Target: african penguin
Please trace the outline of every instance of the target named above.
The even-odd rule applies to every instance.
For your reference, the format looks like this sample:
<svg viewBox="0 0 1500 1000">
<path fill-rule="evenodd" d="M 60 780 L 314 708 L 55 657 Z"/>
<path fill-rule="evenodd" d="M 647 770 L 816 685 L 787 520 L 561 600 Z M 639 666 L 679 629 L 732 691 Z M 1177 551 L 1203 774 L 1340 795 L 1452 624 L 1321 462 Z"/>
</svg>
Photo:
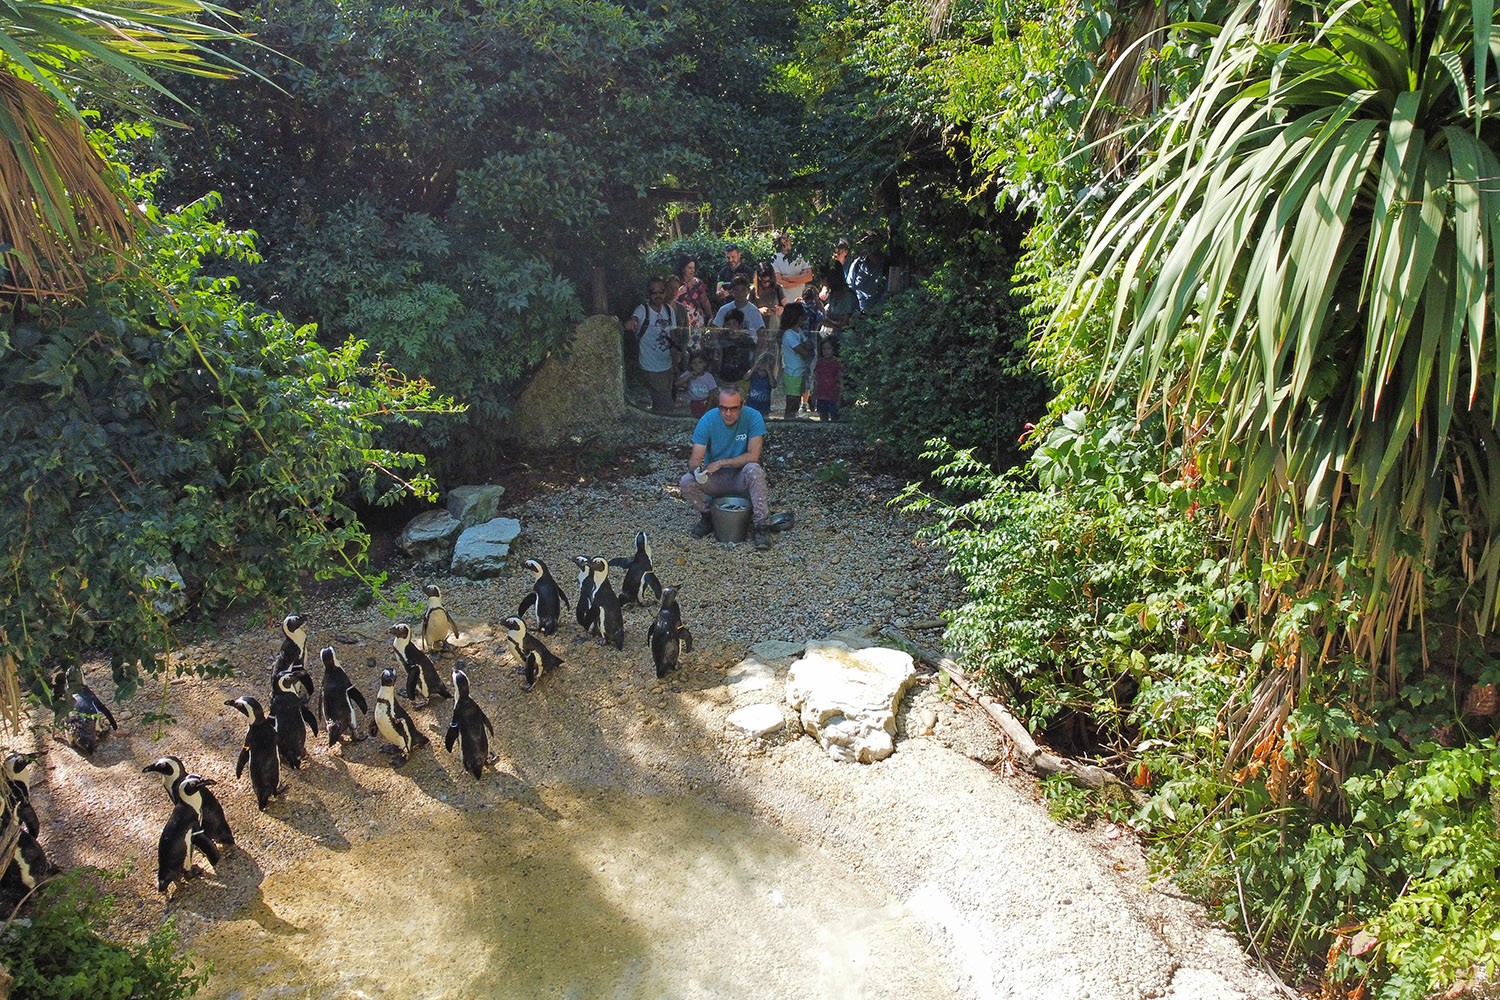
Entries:
<svg viewBox="0 0 1500 1000">
<path fill-rule="evenodd" d="M 189 802 L 185 801 L 175 806 L 159 837 L 157 883 L 158 891 L 165 894 L 174 882 L 183 881 L 199 873 L 192 863 L 192 851 L 196 847 L 216 868 L 219 862 L 219 854 L 212 841 L 201 833 L 198 814 Z M 179 789 L 185 797 L 198 796 L 206 779 L 190 774 L 180 784 Z"/>
<path fill-rule="evenodd" d="M 207 788 L 215 782 L 200 775 L 189 775 L 182 761 L 174 756 L 164 756 L 142 769 L 143 773 L 151 772 L 159 774 L 170 802 L 175 806 L 185 803 L 193 807 L 199 818 L 199 826 L 210 839 L 225 847 L 233 847 L 235 842 L 222 807 L 214 795 Z M 183 782 L 188 777 L 198 778 L 200 782 L 194 801 L 187 802 L 181 790 Z"/>
<path fill-rule="evenodd" d="M 28 768 L 32 761 L 30 757 L 17 751 L 7 755 L 2 765 L 5 790 L 13 813 L 22 830 L 34 837 L 39 833 L 39 822 L 31 801 L 29 782 L 31 777 Z"/>
<path fill-rule="evenodd" d="M 280 763 L 278 753 L 277 728 L 275 720 L 267 716 L 257 699 L 248 695 L 224 702 L 246 715 L 250 722 L 237 763 L 235 777 L 240 779 L 248 763 L 259 808 L 263 811 L 271 797 L 280 793 Z"/>
<path fill-rule="evenodd" d="M 393 637 L 393 647 L 406 675 L 406 687 L 402 694 L 412 700 L 414 709 L 424 707 L 430 698 L 448 699 L 452 695 L 443 684 L 431 657 L 410 641 L 411 627 L 399 622 L 388 631 Z"/>
<path fill-rule="evenodd" d="M 22 831 L 19 836 L 14 854 L 4 873 L 3 880 L 13 886 L 17 884 L 27 891 L 35 889 L 40 882 L 52 873 L 53 869 L 35 836 Z"/>
<path fill-rule="evenodd" d="M 589 619 L 590 631 L 596 634 L 602 634 L 606 645 L 615 645 L 618 650 L 623 650 L 624 640 L 624 626 L 620 603 L 609 580 L 609 564 L 601 557 L 595 557 L 590 562 L 594 586 Z"/>
<path fill-rule="evenodd" d="M 69 741 L 79 752 L 87 756 L 93 753 L 100 737 L 99 726 L 101 719 L 108 722 L 110 729 L 117 730 L 119 726 L 109 709 L 85 681 L 81 667 L 75 666 L 57 674 L 53 681 L 53 695 L 58 701 L 71 693 L 73 708 L 67 718 Z"/>
<path fill-rule="evenodd" d="M 549 636 L 555 633 L 562 604 L 566 603 L 571 610 L 572 603 L 558 586 L 544 561 L 537 559 L 527 559 L 523 564 L 535 577 L 532 591 L 520 604 L 516 615 L 523 617 L 531 607 L 535 606 L 539 629 L 542 634 Z"/>
<path fill-rule="evenodd" d="M 452 753 L 455 741 L 460 743 L 464 768 L 477 780 L 481 778 L 484 765 L 495 758 L 489 751 L 489 737 L 493 735 L 493 725 L 480 707 L 470 695 L 467 674 L 460 668 L 455 668 L 451 677 L 457 694 L 452 720 L 446 734 L 445 743 L 447 752 Z"/>
<path fill-rule="evenodd" d="M 276 672 L 304 665 L 306 661 L 305 653 L 308 636 L 305 619 L 299 614 L 294 613 L 286 616 L 282 623 L 284 637 L 276 658 Z"/>
<path fill-rule="evenodd" d="M 513 616 L 505 619 L 503 624 L 510 644 L 520 663 L 518 671 L 524 674 L 523 690 L 530 691 L 545 672 L 562 664 L 563 660 L 554 654 L 535 636 L 528 633 L 525 623 L 521 618 Z"/>
<path fill-rule="evenodd" d="M 393 744 L 383 752 L 398 754 L 401 759 L 394 765 L 399 767 L 405 763 L 414 748 L 428 744 L 430 739 L 420 730 L 395 698 L 395 669 L 387 668 L 380 674 L 380 686 L 377 694 L 371 730 L 380 734 Z"/>
<path fill-rule="evenodd" d="M 682 622 L 681 611 L 677 601 L 678 586 L 669 586 L 664 589 L 658 614 L 648 628 L 648 635 L 657 677 L 662 678 L 668 672 L 678 667 L 680 651 L 692 652 L 692 634 Z"/>
<path fill-rule="evenodd" d="M 306 756 L 306 736 L 309 729 L 316 734 L 319 728 L 318 720 L 302 702 L 299 687 L 292 673 L 288 671 L 277 675 L 277 689 L 270 703 L 270 714 L 275 723 L 278 751 L 284 763 L 293 768 L 299 768 Z"/>
<path fill-rule="evenodd" d="M 367 738 L 358 731 L 355 710 L 368 714 L 367 703 L 363 695 L 351 681 L 339 662 L 332 646 L 320 650 L 320 659 L 324 667 L 322 703 L 328 734 L 328 744 L 331 748 L 339 743 L 342 735 L 347 733 L 357 742 Z M 366 666 L 373 667 L 376 661 L 371 657 Z"/>
<path fill-rule="evenodd" d="M 644 603 L 644 588 L 654 591 L 657 600 L 662 596 L 662 586 L 653 569 L 651 549 L 647 532 L 641 531 L 635 535 L 636 550 L 633 557 L 610 559 L 610 565 L 626 570 L 619 595 L 621 605 Z"/>
<path fill-rule="evenodd" d="M 579 589 L 579 596 L 575 611 L 575 617 L 578 625 L 587 630 L 590 618 L 593 589 L 592 567 L 587 557 L 578 554 L 572 560 L 579 570 L 577 578 Z"/>
<path fill-rule="evenodd" d="M 427 606 L 421 620 L 421 633 L 424 649 L 430 653 L 437 644 L 446 642 L 449 636 L 457 637 L 458 629 L 442 604 L 441 592 L 437 585 L 429 584 L 423 589 L 428 597 Z"/>
</svg>

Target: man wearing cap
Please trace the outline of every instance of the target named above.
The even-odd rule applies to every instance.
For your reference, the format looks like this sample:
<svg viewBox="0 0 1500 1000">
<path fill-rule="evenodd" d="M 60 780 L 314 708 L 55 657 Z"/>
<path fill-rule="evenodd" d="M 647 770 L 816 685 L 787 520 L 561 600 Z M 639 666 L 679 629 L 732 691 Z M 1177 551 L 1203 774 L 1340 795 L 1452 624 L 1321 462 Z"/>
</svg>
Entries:
<svg viewBox="0 0 1500 1000">
<path fill-rule="evenodd" d="M 710 410 L 700 418 L 691 437 L 692 446 L 687 473 L 680 480 L 681 496 L 699 513 L 699 521 L 689 532 L 697 539 L 712 534 L 713 526 L 709 509 L 710 497 L 748 493 L 752 509 L 754 547 L 762 552 L 770 547 L 765 473 L 759 462 L 764 441 L 765 427 L 763 417 L 757 410 L 745 408 L 742 391 L 736 383 L 721 386 L 718 408 Z"/>
<path fill-rule="evenodd" d="M 731 243 L 725 249 L 727 263 L 718 273 L 716 292 L 716 302 L 721 305 L 730 300 L 731 294 L 731 284 L 737 276 L 743 277 L 753 286 L 754 270 L 750 264 L 742 260 L 742 254 L 738 245 Z"/>
</svg>

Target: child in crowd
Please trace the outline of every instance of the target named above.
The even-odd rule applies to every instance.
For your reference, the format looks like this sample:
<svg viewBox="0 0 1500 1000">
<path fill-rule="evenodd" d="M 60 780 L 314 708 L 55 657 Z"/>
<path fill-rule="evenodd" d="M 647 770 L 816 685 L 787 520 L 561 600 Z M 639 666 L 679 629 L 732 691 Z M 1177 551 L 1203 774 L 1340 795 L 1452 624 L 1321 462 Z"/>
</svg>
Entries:
<svg viewBox="0 0 1500 1000">
<path fill-rule="evenodd" d="M 820 420 L 829 421 L 837 420 L 841 393 L 841 382 L 842 368 L 839 356 L 840 344 L 834 336 L 826 336 L 820 344 L 820 356 L 815 369 L 813 394 Z"/>
<path fill-rule="evenodd" d="M 747 406 L 760 412 L 765 419 L 769 419 L 772 390 L 777 383 L 773 373 L 773 361 L 771 353 L 763 353 L 758 357 L 749 379 L 749 389 L 745 399 Z"/>
<path fill-rule="evenodd" d="M 724 317 L 724 329 L 720 335 L 722 340 L 719 383 L 722 387 L 738 382 L 742 396 L 747 393 L 746 378 L 752 366 L 752 359 L 757 340 L 743 329 L 744 319 L 742 310 L 733 309 Z"/>
<path fill-rule="evenodd" d="M 677 388 L 686 390 L 688 394 L 690 412 L 695 417 L 700 417 L 709 410 L 709 397 L 717 388 L 717 380 L 708 370 L 708 359 L 700 349 L 691 353 L 689 361 L 689 370 L 676 380 Z"/>
<path fill-rule="evenodd" d="M 785 419 L 792 419 L 796 417 L 804 390 L 804 381 L 809 371 L 810 362 L 815 352 L 814 337 L 801 331 L 803 307 L 801 303 L 791 303 L 783 314 L 782 344 L 781 351 L 782 384 L 786 394 Z"/>
<path fill-rule="evenodd" d="M 820 290 L 818 282 L 814 280 L 809 282 L 804 288 L 801 299 L 804 309 L 804 316 L 801 329 L 805 332 L 816 335 L 822 327 L 824 320 L 824 312 L 819 295 Z"/>
</svg>

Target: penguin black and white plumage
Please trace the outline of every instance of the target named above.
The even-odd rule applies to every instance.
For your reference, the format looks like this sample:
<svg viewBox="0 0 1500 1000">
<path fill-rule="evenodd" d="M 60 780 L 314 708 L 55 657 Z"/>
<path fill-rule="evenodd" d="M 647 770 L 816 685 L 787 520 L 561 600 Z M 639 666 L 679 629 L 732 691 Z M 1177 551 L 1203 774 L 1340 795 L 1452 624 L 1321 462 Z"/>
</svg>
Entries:
<svg viewBox="0 0 1500 1000">
<path fill-rule="evenodd" d="M 513 651 L 520 661 L 519 671 L 524 675 L 523 690 L 530 691 L 545 672 L 562 664 L 563 660 L 548 650 L 538 637 L 529 633 L 522 618 L 513 616 L 506 619 L 503 624 Z"/>
<path fill-rule="evenodd" d="M 550 636 L 556 632 L 562 604 L 566 603 L 571 610 L 572 603 L 557 584 L 544 561 L 537 559 L 527 559 L 523 564 L 535 577 L 532 592 L 521 602 L 516 615 L 524 618 L 528 610 L 535 606 L 539 630 L 542 635 Z"/>
<path fill-rule="evenodd" d="M 678 667 L 680 652 L 692 652 L 692 634 L 682 622 L 681 611 L 677 601 L 678 586 L 669 586 L 664 589 L 658 614 L 648 628 L 647 636 L 651 647 L 657 679 Z"/>
<path fill-rule="evenodd" d="M 617 649 L 623 650 L 624 640 L 624 624 L 619 600 L 609 579 L 609 564 L 601 557 L 596 557 L 590 562 L 593 581 L 593 590 L 589 620 L 590 631 L 596 634 L 602 634 L 605 643 L 615 645 Z"/>
<path fill-rule="evenodd" d="M 193 809 L 198 819 L 199 834 L 194 837 L 194 845 L 210 859 L 211 865 L 218 866 L 218 853 L 214 846 L 234 847 L 235 841 L 221 806 L 209 788 L 216 782 L 200 775 L 189 773 L 177 786 L 177 793 L 181 802 Z"/>
<path fill-rule="evenodd" d="M 376 698 L 374 716 L 371 726 L 372 732 L 378 732 L 393 745 L 385 751 L 399 754 L 401 758 L 395 766 L 403 765 L 415 748 L 427 744 L 431 741 L 416 725 L 395 697 L 395 669 L 387 668 L 380 674 L 380 685 Z"/>
<path fill-rule="evenodd" d="M 398 623 L 389 630 L 393 638 L 393 647 L 406 675 L 406 688 L 402 693 L 413 701 L 413 707 L 418 708 L 425 706 L 430 698 L 448 699 L 452 696 L 444 685 L 430 656 L 410 641 L 411 633 L 410 627 L 404 623 Z"/>
<path fill-rule="evenodd" d="M 206 857 L 212 866 L 217 867 L 221 856 L 212 841 L 205 836 L 199 824 L 199 814 L 187 799 L 199 797 L 207 780 L 197 775 L 187 775 L 177 787 L 185 800 L 175 806 L 159 838 L 157 884 L 159 892 L 166 893 L 173 883 L 191 878 L 198 873 L 192 862 L 192 853 L 195 848 Z"/>
<path fill-rule="evenodd" d="M 591 562 L 586 556 L 578 555 L 572 560 L 579 570 L 577 578 L 579 589 L 579 595 L 575 610 L 576 621 L 581 628 L 588 628 L 592 610 L 593 580 Z"/>
<path fill-rule="evenodd" d="M 75 666 L 57 674 L 53 681 L 53 696 L 57 701 L 71 694 L 73 707 L 66 720 L 70 745 L 86 756 L 95 752 L 100 736 L 100 720 L 107 722 L 111 730 L 118 730 L 118 725 L 110 710 L 86 682 L 81 667 Z"/>
<path fill-rule="evenodd" d="M 319 728 L 318 720 L 302 702 L 299 686 L 292 672 L 288 671 L 277 675 L 277 690 L 270 703 L 270 714 L 275 723 L 278 750 L 284 763 L 293 768 L 299 768 L 306 756 L 306 736 L 309 729 L 316 734 Z"/>
<path fill-rule="evenodd" d="M 250 723 L 237 763 L 235 776 L 240 779 L 248 763 L 259 808 L 263 811 L 271 797 L 280 793 L 280 763 L 275 720 L 267 716 L 257 699 L 248 695 L 224 702 L 246 715 Z"/>
<path fill-rule="evenodd" d="M 438 643 L 446 643 L 449 636 L 458 636 L 458 629 L 443 605 L 440 588 L 434 584 L 429 584 L 423 589 L 428 598 L 427 605 L 421 620 L 421 633 L 424 649 L 430 653 Z"/>
<path fill-rule="evenodd" d="M 26 892 L 35 889 L 40 882 L 51 874 L 53 869 L 35 835 L 22 831 L 19 836 L 14 854 L 4 873 L 3 880 L 13 889 L 18 887 Z"/>
<path fill-rule="evenodd" d="M 284 638 L 275 660 L 274 673 L 305 665 L 306 661 L 305 653 L 308 636 L 305 619 L 299 614 L 294 613 L 286 616 L 282 623 Z"/>
<path fill-rule="evenodd" d="M 151 772 L 159 774 L 169 800 L 174 806 L 186 803 L 194 809 L 198 816 L 198 825 L 205 835 L 222 847 L 233 847 L 235 842 L 221 804 L 207 787 L 215 783 L 199 775 L 187 773 L 184 763 L 178 758 L 170 755 L 161 758 L 143 768 L 143 773 Z M 192 802 L 186 799 L 181 790 L 184 780 L 189 777 L 200 779 Z"/>
<path fill-rule="evenodd" d="M 367 738 L 359 732 L 355 710 L 368 714 L 367 703 L 363 695 L 350 679 L 339 663 L 334 649 L 330 646 L 320 650 L 320 659 L 324 667 L 322 698 L 323 714 L 326 721 L 328 736 L 328 745 L 332 747 L 338 744 L 343 734 L 347 733 L 357 742 Z M 376 663 L 371 657 L 366 665 L 373 667 Z"/>
<path fill-rule="evenodd" d="M 5 791 L 13 815 L 23 831 L 35 837 L 39 832 L 39 822 L 31 802 L 29 765 L 33 762 L 30 757 L 17 751 L 7 755 L 2 765 Z"/>
<path fill-rule="evenodd" d="M 467 674 L 460 668 L 454 668 L 452 679 L 457 693 L 452 720 L 445 736 L 446 751 L 451 754 L 456 741 L 460 744 L 464 768 L 477 780 L 481 778 L 484 765 L 494 759 L 489 750 L 489 739 L 494 731 L 492 723 L 470 694 Z"/>
<path fill-rule="evenodd" d="M 663 588 L 653 569 L 652 556 L 648 535 L 644 530 L 635 535 L 636 550 L 633 557 L 610 559 L 610 565 L 626 570 L 619 594 L 620 604 L 644 604 L 645 590 L 652 590 L 658 600 L 662 597 Z"/>
</svg>

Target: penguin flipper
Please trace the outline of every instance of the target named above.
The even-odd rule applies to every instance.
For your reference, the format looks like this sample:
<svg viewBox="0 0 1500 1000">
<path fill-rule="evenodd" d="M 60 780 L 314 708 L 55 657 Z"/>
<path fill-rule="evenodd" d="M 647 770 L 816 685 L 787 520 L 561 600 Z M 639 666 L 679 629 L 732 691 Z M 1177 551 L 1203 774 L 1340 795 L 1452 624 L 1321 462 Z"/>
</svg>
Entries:
<svg viewBox="0 0 1500 1000">
<path fill-rule="evenodd" d="M 315 733 L 319 731 L 320 725 L 318 718 L 305 706 L 301 706 L 300 710 L 301 718 L 311 732 Z"/>
<path fill-rule="evenodd" d="M 634 558 L 615 558 L 608 561 L 609 566 L 627 570 L 631 568 L 634 562 Z"/>
<path fill-rule="evenodd" d="M 97 709 L 97 713 L 103 716 L 108 722 L 112 730 L 117 730 L 118 726 L 115 718 L 107 706 L 95 696 L 93 696 L 94 705 Z"/>
<path fill-rule="evenodd" d="M 683 644 L 683 651 L 687 653 L 691 653 L 693 640 L 690 630 L 685 626 L 679 626 L 677 632 Z"/>
<path fill-rule="evenodd" d="M 518 608 L 517 613 L 517 617 L 524 617 L 527 612 L 538 602 L 538 594 L 534 590 L 523 599 Z"/>
<path fill-rule="evenodd" d="M 495 734 L 494 727 L 487 715 L 483 711 L 476 706 L 480 719 L 484 726 L 488 731 L 490 736 L 493 738 Z"/>
<path fill-rule="evenodd" d="M 247 743 L 243 746 L 238 758 L 235 775 L 237 779 L 241 778 L 244 770 L 250 758 L 250 751 Z"/>
<path fill-rule="evenodd" d="M 456 709 L 455 715 L 448 728 L 445 737 L 445 747 L 447 752 L 451 754 L 460 732 L 460 726 Z"/>
<path fill-rule="evenodd" d="M 648 569 L 643 575 L 641 582 L 641 588 L 643 592 L 648 587 L 653 592 L 657 601 L 660 601 L 663 593 L 663 587 L 653 570 Z"/>
<path fill-rule="evenodd" d="M 357 687 L 350 687 L 348 690 L 348 700 L 362 712 L 368 714 L 369 710 L 366 701 L 364 697 Z"/>
<path fill-rule="evenodd" d="M 568 597 L 566 592 L 560 588 L 558 588 L 558 595 L 564 605 L 565 605 L 571 610 L 573 606 L 571 601 Z"/>
<path fill-rule="evenodd" d="M 220 862 L 220 853 L 217 847 L 208 835 L 200 829 L 194 832 L 191 839 L 193 848 L 205 856 L 213 867 L 217 868 Z"/>
</svg>

